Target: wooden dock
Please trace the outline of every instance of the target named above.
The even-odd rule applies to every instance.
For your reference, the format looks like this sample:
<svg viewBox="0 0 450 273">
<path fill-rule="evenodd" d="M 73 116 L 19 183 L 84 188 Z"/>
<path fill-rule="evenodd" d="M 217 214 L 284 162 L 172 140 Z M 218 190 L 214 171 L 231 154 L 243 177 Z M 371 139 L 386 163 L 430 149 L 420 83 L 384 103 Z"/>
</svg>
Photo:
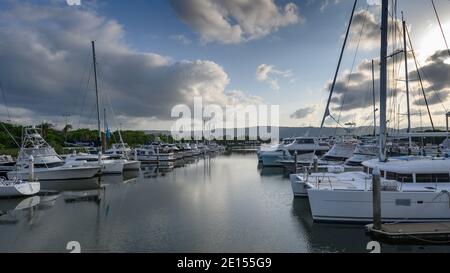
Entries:
<svg viewBox="0 0 450 273">
<path fill-rule="evenodd" d="M 450 222 L 439 222 L 437 223 L 410 223 L 388 224 L 383 224 L 381 230 L 374 229 L 372 224 L 367 226 L 367 231 L 370 237 L 381 242 L 391 243 L 420 244 L 450 244 Z"/>
</svg>

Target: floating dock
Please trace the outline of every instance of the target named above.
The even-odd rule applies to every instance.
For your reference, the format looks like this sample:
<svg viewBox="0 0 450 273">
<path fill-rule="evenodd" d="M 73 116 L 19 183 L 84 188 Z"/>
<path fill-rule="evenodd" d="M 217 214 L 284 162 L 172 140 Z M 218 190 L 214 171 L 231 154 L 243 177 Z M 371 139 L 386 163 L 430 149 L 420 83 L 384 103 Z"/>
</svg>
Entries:
<svg viewBox="0 0 450 273">
<path fill-rule="evenodd" d="M 413 243 L 426 244 L 450 244 L 450 222 L 440 222 L 436 223 L 410 223 L 388 224 L 383 224 L 381 230 L 375 230 L 373 225 L 368 225 L 366 228 L 370 237 L 381 242 L 392 243 L 402 243 L 409 244 Z"/>
</svg>

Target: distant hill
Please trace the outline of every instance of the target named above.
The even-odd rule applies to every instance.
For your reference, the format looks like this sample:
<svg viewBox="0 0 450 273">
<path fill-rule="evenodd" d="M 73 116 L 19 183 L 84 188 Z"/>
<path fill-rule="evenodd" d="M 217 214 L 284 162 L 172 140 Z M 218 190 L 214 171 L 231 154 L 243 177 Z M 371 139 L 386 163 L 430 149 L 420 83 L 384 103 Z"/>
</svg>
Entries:
<svg viewBox="0 0 450 273">
<path fill-rule="evenodd" d="M 348 135 L 350 132 L 342 128 L 334 128 L 328 127 L 324 128 L 320 132 L 320 128 L 314 127 L 279 127 L 280 138 L 283 138 L 299 136 L 308 136 L 315 137 L 320 136 L 324 137 Z M 373 134 L 373 127 L 357 127 L 350 131 L 353 134 L 362 136 L 367 135 Z M 171 135 L 171 131 L 146 130 L 145 133 L 155 135 Z M 431 130 L 431 128 L 417 128 L 412 131 L 420 131 Z M 250 128 L 245 128 L 245 134 L 248 135 Z M 402 129 L 399 133 L 406 133 L 406 129 Z M 445 131 L 445 128 L 436 128 L 444 131 Z M 235 129 L 235 135 L 237 135 L 237 129 Z M 255 126 L 250 129 L 255 129 Z"/>
</svg>

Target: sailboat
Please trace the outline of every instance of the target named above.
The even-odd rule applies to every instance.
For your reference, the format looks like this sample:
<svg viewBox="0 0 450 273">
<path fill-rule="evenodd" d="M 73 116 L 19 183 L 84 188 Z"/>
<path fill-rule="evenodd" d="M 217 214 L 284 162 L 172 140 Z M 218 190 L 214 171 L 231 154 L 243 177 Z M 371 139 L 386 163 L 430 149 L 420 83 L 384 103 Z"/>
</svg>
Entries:
<svg viewBox="0 0 450 273">
<path fill-rule="evenodd" d="M 97 161 L 100 166 L 103 166 L 104 171 L 111 173 L 121 173 L 125 171 L 135 171 L 140 169 L 140 162 L 131 160 L 129 158 L 131 151 L 127 144 L 124 143 L 119 129 L 120 140 L 121 140 L 120 144 L 116 144 L 109 150 L 105 152 L 108 158 L 104 158 L 100 153 Z M 100 116 L 99 99 L 98 85 L 97 72 L 97 66 L 95 46 L 95 42 L 92 40 L 92 50 L 94 70 L 94 77 L 96 96 L 97 115 L 98 135 L 99 143 L 101 143 L 102 137 Z M 104 151 L 103 145 L 101 145 L 100 149 Z M 106 122 L 106 116 L 105 118 L 105 124 Z"/>
<path fill-rule="evenodd" d="M 324 222 L 339 222 L 370 223 L 373 218 L 373 198 L 372 183 L 373 175 L 380 174 L 381 178 L 381 209 L 383 213 L 382 222 L 437 222 L 450 220 L 450 160 L 411 157 L 403 159 L 387 159 L 386 154 L 386 144 L 387 128 L 386 124 L 387 88 L 387 61 L 389 0 L 382 0 L 381 54 L 380 97 L 380 131 L 379 144 L 380 150 L 379 159 L 363 162 L 364 172 L 352 173 L 345 173 L 337 175 L 328 174 L 305 177 L 304 182 L 309 198 L 313 220 Z"/>
</svg>

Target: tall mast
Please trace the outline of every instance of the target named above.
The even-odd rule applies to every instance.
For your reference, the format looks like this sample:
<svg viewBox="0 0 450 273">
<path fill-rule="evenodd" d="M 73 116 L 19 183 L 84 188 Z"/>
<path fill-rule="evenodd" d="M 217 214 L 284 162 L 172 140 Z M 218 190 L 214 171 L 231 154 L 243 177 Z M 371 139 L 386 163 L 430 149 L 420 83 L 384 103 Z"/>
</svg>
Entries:
<svg viewBox="0 0 450 273">
<path fill-rule="evenodd" d="M 380 72 L 380 135 L 379 139 L 380 145 L 380 153 L 379 158 L 380 162 L 387 162 L 386 152 L 386 148 L 387 126 L 386 122 L 387 120 L 387 62 L 388 37 L 388 10 L 389 6 L 388 1 L 390 0 L 382 0 L 381 32 L 381 44 L 380 59 L 381 63 Z"/>
<path fill-rule="evenodd" d="M 409 144 L 408 153 L 410 156 L 411 152 L 412 145 L 411 130 L 411 123 L 410 102 L 410 97 L 409 84 L 408 55 L 407 43 L 406 32 L 406 23 L 403 16 L 403 12 L 402 14 L 403 33 L 404 47 L 403 51 L 404 49 L 405 75 L 406 90 L 407 102 L 407 109 L 408 127 L 407 132 L 409 140 Z"/>
<path fill-rule="evenodd" d="M 374 60 L 372 60 L 372 79 L 373 103 L 373 107 L 374 125 L 374 137 L 376 137 L 377 128 L 376 113 L 377 112 L 376 105 L 376 100 L 375 83 L 375 75 Z"/>
<path fill-rule="evenodd" d="M 352 11 L 349 23 L 347 29 L 346 34 L 339 58 L 338 64 L 334 78 L 332 85 L 327 103 L 327 104 L 321 125 L 321 129 L 323 129 L 324 124 L 327 117 L 330 116 L 330 110 L 329 110 L 332 98 L 339 73 L 340 68 L 343 56 L 346 46 L 347 41 L 351 27 L 356 7 L 357 3 L 357 0 L 355 0 Z"/>
<path fill-rule="evenodd" d="M 97 66 L 95 50 L 95 43 L 96 42 L 92 41 L 93 62 L 94 66 L 94 78 L 95 82 L 96 100 L 97 111 L 98 129 L 99 147 L 101 147 L 103 152 L 102 138 L 101 127 L 100 115 L 99 102 L 98 84 L 97 75 Z"/>
</svg>

